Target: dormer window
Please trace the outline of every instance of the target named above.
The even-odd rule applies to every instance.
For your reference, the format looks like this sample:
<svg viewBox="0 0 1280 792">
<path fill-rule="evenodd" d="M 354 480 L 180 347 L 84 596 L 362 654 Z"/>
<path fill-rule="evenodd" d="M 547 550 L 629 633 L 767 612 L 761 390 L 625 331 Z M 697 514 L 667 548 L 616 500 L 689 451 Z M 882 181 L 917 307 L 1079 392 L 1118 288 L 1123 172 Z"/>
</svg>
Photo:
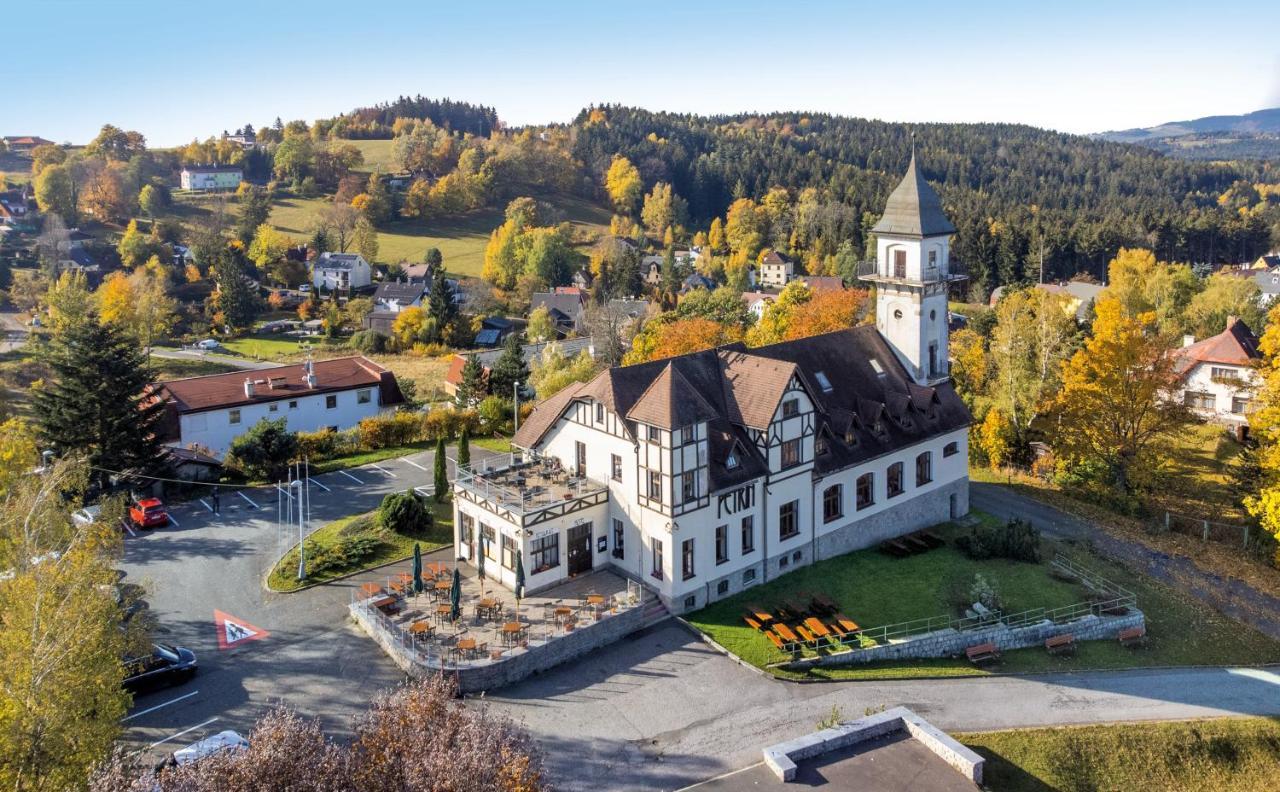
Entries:
<svg viewBox="0 0 1280 792">
<path fill-rule="evenodd" d="M 815 453 L 820 455 L 828 452 L 828 444 L 825 437 L 820 437 L 815 439 Z"/>
<path fill-rule="evenodd" d="M 735 451 L 731 451 L 728 455 L 725 461 L 725 466 L 727 470 L 736 470 L 739 466 L 739 462 L 737 454 Z"/>
<path fill-rule="evenodd" d="M 605 419 L 605 405 L 601 402 L 596 402 L 595 407 L 596 423 L 603 423 Z"/>
<path fill-rule="evenodd" d="M 817 371 L 814 376 L 820 387 L 824 393 L 829 393 L 833 391 L 833 386 L 824 371 Z"/>
<path fill-rule="evenodd" d="M 879 361 L 873 357 L 869 358 L 869 362 L 874 372 L 878 375 L 883 376 L 885 372 Z"/>
</svg>

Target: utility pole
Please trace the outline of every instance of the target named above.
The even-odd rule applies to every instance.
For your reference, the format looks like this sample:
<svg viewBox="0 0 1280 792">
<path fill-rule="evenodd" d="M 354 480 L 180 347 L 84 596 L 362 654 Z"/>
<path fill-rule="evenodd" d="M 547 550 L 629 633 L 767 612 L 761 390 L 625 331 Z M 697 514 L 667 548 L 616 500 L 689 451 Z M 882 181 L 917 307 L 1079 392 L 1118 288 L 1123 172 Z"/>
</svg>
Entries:
<svg viewBox="0 0 1280 792">
<path fill-rule="evenodd" d="M 292 489 L 296 488 L 299 500 L 298 519 L 299 539 L 299 564 L 297 578 L 300 581 L 305 579 L 305 515 L 301 500 L 303 493 L 303 482 L 296 479 L 291 482 L 290 487 Z"/>
<path fill-rule="evenodd" d="M 514 431 L 518 431 L 519 425 L 519 390 L 520 384 L 518 381 L 513 383 L 514 427 Z"/>
</svg>

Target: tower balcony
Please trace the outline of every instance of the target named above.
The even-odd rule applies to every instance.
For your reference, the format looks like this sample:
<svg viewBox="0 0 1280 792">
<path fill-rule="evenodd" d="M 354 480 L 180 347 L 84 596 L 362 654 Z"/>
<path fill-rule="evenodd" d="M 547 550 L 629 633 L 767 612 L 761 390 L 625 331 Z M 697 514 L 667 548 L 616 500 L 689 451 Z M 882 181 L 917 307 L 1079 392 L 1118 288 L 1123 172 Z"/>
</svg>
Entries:
<svg viewBox="0 0 1280 792">
<path fill-rule="evenodd" d="M 893 272 L 893 264 L 887 264 L 882 268 L 876 260 L 858 262 L 856 276 L 858 280 L 872 283 L 905 286 L 919 286 L 931 284 L 953 283 L 968 280 L 969 276 L 965 265 L 955 260 L 950 261 L 945 272 L 939 267 L 925 267 L 922 278 L 907 277 L 906 271 Z"/>
</svg>

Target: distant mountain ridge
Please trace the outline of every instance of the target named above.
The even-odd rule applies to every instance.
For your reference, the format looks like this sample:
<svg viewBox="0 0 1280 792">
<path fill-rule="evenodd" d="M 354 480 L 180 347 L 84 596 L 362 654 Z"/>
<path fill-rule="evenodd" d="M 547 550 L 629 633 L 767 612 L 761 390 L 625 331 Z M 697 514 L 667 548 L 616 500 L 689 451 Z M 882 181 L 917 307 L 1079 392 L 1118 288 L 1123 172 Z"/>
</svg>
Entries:
<svg viewBox="0 0 1280 792">
<path fill-rule="evenodd" d="M 1186 121 L 1170 122 L 1152 127 L 1110 131 L 1094 134 L 1093 137 L 1111 141 L 1144 145 L 1170 155 L 1191 159 L 1280 159 L 1280 108 L 1270 108 L 1239 115 L 1214 115 Z"/>
</svg>

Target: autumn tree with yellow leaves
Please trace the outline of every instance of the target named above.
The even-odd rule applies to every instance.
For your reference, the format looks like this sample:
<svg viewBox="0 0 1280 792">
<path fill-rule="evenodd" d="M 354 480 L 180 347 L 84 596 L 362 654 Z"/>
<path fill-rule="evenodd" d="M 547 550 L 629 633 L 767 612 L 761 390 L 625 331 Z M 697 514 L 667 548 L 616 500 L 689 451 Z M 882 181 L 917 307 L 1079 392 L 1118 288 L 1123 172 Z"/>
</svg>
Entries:
<svg viewBox="0 0 1280 792">
<path fill-rule="evenodd" d="M 1157 466 L 1153 452 L 1161 441 L 1174 437 L 1191 421 L 1191 416 L 1173 397 L 1178 382 L 1168 339 L 1159 333 L 1156 316 L 1152 310 L 1129 316 L 1121 300 L 1105 295 L 1097 303 L 1092 335 L 1062 368 L 1061 389 L 1052 404 L 1053 418 L 1062 429 L 1052 439 L 1058 457 L 1073 463 L 1098 463 L 1108 471 L 1111 485 L 1125 495 L 1131 494 Z"/>
<path fill-rule="evenodd" d="M 1257 493 L 1245 497 L 1245 507 L 1259 522 L 1263 529 L 1280 541 L 1280 306 L 1271 309 L 1265 331 L 1259 340 L 1259 351 L 1263 354 L 1260 366 L 1261 385 L 1257 391 L 1249 421 L 1251 432 L 1258 444 L 1257 461 L 1261 474 L 1261 484 Z M 1280 550 L 1274 561 L 1280 565 Z"/>
<path fill-rule="evenodd" d="M 605 176 L 605 186 L 611 201 L 619 212 L 629 216 L 634 214 L 643 194 L 643 183 L 639 170 L 625 157 L 615 155 Z"/>
</svg>

